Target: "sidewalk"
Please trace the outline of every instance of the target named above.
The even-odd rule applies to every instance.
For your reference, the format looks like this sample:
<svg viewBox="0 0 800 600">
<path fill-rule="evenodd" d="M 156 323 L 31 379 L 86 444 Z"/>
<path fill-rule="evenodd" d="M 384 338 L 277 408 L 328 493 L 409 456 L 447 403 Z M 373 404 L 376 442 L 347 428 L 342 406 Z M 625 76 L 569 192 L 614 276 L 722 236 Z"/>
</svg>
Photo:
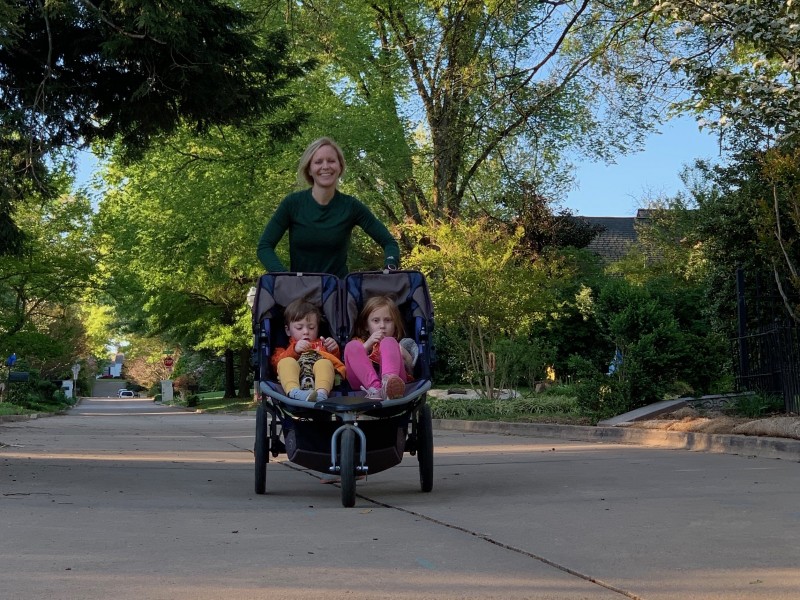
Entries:
<svg viewBox="0 0 800 600">
<path fill-rule="evenodd" d="M 474 433 L 499 434 L 532 437 L 544 437 L 575 441 L 600 442 L 623 444 L 634 444 L 657 448 L 683 449 L 688 450 L 800 461 L 800 440 L 771 437 L 723 434 L 710 434 L 625 427 L 577 426 L 571 425 L 450 420 L 434 419 L 433 424 L 435 429 L 460 431 Z"/>
</svg>

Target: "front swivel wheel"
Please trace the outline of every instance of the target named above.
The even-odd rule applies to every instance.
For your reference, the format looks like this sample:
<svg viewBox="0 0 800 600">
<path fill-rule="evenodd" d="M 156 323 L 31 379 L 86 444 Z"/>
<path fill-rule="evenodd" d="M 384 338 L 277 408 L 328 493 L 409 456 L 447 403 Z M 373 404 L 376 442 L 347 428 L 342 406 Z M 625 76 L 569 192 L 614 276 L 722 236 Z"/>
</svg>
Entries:
<svg viewBox="0 0 800 600">
<path fill-rule="evenodd" d="M 355 433 L 352 428 L 348 428 L 343 431 L 341 436 L 340 457 L 340 480 L 342 503 L 344 507 L 353 507 L 355 503 L 356 492 L 355 491 L 356 484 L 355 465 Z"/>
</svg>

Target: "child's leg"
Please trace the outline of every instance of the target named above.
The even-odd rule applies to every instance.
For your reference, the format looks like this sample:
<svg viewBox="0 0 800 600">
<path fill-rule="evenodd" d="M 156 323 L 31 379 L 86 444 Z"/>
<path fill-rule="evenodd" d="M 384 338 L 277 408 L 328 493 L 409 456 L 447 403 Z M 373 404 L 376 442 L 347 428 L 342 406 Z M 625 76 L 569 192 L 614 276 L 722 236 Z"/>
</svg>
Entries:
<svg viewBox="0 0 800 600">
<path fill-rule="evenodd" d="M 280 360 L 277 366 L 278 379 L 284 389 L 285 394 L 290 397 L 297 400 L 312 400 L 316 398 L 316 394 L 315 390 L 301 390 L 299 386 L 300 366 L 297 360 L 291 357 L 287 357 Z"/>
<path fill-rule="evenodd" d="M 398 340 L 392 337 L 386 337 L 380 341 L 381 375 L 384 377 L 391 375 L 399 376 L 404 383 L 407 379 L 406 372 Z"/>
<path fill-rule="evenodd" d="M 366 388 L 380 388 L 380 381 L 371 361 L 368 356 L 362 342 L 358 340 L 352 340 L 346 344 L 344 351 L 344 360 L 346 367 L 347 381 L 354 390 L 359 390 L 362 386 Z"/>
<path fill-rule="evenodd" d="M 384 397 L 388 399 L 393 399 L 402 397 L 405 392 L 405 384 L 406 376 L 405 369 L 399 342 L 394 338 L 385 337 L 380 343 L 381 370 L 382 392 Z"/>
<path fill-rule="evenodd" d="M 331 391 L 333 387 L 335 379 L 335 370 L 333 364 L 330 360 L 322 358 L 316 361 L 313 366 L 313 370 L 315 382 L 314 386 L 319 396 L 322 396 L 322 391 L 326 397 Z"/>
</svg>

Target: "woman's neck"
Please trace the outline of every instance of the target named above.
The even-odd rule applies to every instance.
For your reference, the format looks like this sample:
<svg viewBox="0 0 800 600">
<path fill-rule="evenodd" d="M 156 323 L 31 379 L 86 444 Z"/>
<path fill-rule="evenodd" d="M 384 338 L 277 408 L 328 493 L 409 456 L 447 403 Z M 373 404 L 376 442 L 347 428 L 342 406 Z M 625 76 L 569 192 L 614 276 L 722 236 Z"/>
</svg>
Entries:
<svg viewBox="0 0 800 600">
<path fill-rule="evenodd" d="M 336 192 L 336 187 L 325 187 L 313 186 L 311 190 L 312 196 L 317 203 L 323 206 L 328 205 L 333 198 Z"/>
</svg>

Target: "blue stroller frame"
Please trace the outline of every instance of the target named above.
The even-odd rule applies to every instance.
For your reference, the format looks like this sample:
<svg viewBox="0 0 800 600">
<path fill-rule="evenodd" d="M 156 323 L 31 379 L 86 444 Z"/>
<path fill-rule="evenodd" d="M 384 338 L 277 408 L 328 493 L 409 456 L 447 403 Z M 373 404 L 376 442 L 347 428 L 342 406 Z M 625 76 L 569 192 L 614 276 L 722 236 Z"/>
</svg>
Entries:
<svg viewBox="0 0 800 600">
<path fill-rule="evenodd" d="M 377 473 L 400 463 L 405 452 L 418 457 L 421 491 L 430 492 L 433 486 L 433 441 L 431 413 L 426 394 L 431 387 L 433 310 L 425 278 L 419 271 L 384 271 L 353 272 L 343 280 L 329 274 L 271 273 L 260 276 L 253 309 L 255 379 L 260 401 L 256 412 L 255 459 L 255 490 L 258 495 L 266 493 L 266 476 L 269 457 L 285 453 L 290 461 L 309 469 L 339 476 L 343 506 L 348 507 L 355 505 L 355 481 L 358 476 Z M 380 400 L 366 399 L 364 391 L 351 389 L 346 380 L 336 384 L 328 399 L 312 403 L 288 398 L 278 381 L 270 361 L 275 349 L 287 345 L 283 316 L 284 309 L 293 300 L 304 298 L 320 307 L 324 317 L 319 335 L 335 338 L 342 350 L 351 337 L 354 323 L 365 301 L 374 295 L 386 295 L 394 300 L 403 317 L 406 336 L 415 339 L 419 354 L 414 370 L 414 380 L 407 383 L 403 398 Z"/>
</svg>

